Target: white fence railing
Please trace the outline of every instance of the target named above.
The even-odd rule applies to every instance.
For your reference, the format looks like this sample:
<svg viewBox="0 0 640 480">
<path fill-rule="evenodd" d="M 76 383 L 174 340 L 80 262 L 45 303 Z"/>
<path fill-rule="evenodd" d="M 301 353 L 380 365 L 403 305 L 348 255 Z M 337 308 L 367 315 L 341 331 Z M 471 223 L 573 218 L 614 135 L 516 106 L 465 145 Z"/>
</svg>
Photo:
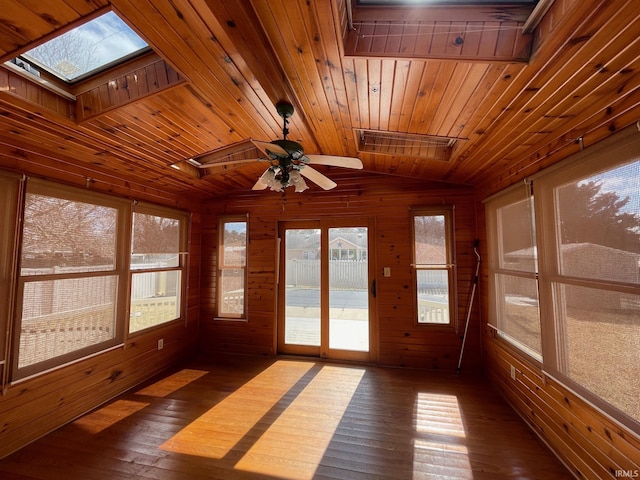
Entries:
<svg viewBox="0 0 640 480">
<path fill-rule="evenodd" d="M 345 289 L 367 289 L 368 265 L 367 261 L 329 261 L 329 277 L 332 288 Z M 320 275 L 320 262 L 316 260 L 299 260 L 295 259 L 286 261 L 286 280 L 288 285 L 299 287 L 319 287 Z"/>
<path fill-rule="evenodd" d="M 167 296 L 165 297 L 160 297 L 137 299 L 131 301 L 130 308 L 130 332 L 138 331 L 148 327 L 156 325 L 173 320 L 179 317 L 179 304 L 177 296 Z"/>
<path fill-rule="evenodd" d="M 95 305 L 70 311 L 65 311 L 23 319 L 21 325 L 19 359 L 19 368 L 23 367 L 96 344 L 114 338 L 115 332 L 114 324 L 115 320 L 114 305 L 110 303 Z"/>
<path fill-rule="evenodd" d="M 449 322 L 449 307 L 446 299 L 444 297 L 442 300 L 436 299 L 426 299 L 418 297 L 418 319 L 419 323 L 428 323 L 445 324 Z"/>
</svg>

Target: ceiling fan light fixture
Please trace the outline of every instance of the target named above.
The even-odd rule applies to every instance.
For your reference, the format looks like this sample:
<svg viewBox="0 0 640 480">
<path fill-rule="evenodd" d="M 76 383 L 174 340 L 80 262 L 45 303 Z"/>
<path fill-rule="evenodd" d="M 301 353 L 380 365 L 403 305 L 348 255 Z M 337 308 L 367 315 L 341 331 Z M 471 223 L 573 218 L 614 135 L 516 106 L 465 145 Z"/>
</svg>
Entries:
<svg viewBox="0 0 640 480">
<path fill-rule="evenodd" d="M 274 191 L 278 191 L 278 192 L 282 191 L 283 187 L 279 179 L 276 178 L 276 169 L 270 166 L 262 175 L 258 180 L 258 184 L 264 185 Z"/>
<path fill-rule="evenodd" d="M 296 169 L 292 169 L 285 173 L 285 172 L 281 166 L 271 166 L 262 174 L 257 183 L 259 185 L 263 188 L 270 188 L 272 191 L 281 192 L 287 187 L 294 186 L 295 192 L 302 192 L 308 189 L 308 186 L 298 170 Z"/>
<path fill-rule="evenodd" d="M 289 174 L 289 181 L 287 186 L 293 185 L 295 188 L 295 192 L 303 192 L 309 188 L 298 170 L 292 170 Z"/>
</svg>

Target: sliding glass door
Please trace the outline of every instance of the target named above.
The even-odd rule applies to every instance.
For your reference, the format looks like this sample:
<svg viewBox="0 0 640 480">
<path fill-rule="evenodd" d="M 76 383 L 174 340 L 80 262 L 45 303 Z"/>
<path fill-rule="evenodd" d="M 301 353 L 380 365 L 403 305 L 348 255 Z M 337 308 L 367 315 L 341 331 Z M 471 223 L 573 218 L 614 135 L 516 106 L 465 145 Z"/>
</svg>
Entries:
<svg viewBox="0 0 640 480">
<path fill-rule="evenodd" d="M 280 230 L 281 247 L 279 321 L 278 352 L 341 359 L 369 360 L 371 349 L 371 301 L 373 297 L 370 271 L 369 222 L 352 221 L 348 223 L 331 221 L 313 222 L 287 222 L 282 224 Z"/>
</svg>

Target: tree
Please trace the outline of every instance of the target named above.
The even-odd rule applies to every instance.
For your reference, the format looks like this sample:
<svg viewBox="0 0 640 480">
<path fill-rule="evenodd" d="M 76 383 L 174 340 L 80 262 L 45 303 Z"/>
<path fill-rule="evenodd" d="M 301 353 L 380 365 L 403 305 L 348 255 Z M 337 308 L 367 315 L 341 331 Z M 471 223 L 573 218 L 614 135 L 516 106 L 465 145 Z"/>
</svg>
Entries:
<svg viewBox="0 0 640 480">
<path fill-rule="evenodd" d="M 79 266 L 102 261 L 113 262 L 115 257 L 117 220 L 117 211 L 113 208 L 55 197 L 29 193 L 26 198 L 24 218 L 22 246 L 23 265 L 27 258 L 32 266 L 71 265 Z"/>
<path fill-rule="evenodd" d="M 91 70 L 96 67 L 99 61 L 96 56 L 96 46 L 86 40 L 86 38 L 77 30 L 72 30 L 28 51 L 27 55 L 37 60 L 44 65 L 48 67 L 68 80 L 71 80 Z"/>
<path fill-rule="evenodd" d="M 179 229 L 180 223 L 178 219 L 169 218 L 146 214 L 139 213 L 135 213 L 133 224 L 133 252 L 143 254 L 174 254 L 180 251 L 179 239 L 180 235 Z"/>
<path fill-rule="evenodd" d="M 591 243 L 634 252 L 638 252 L 640 244 L 640 215 L 624 210 L 631 200 L 628 196 L 622 199 L 614 191 L 602 192 L 602 182 L 598 180 L 590 180 L 585 182 L 573 183 L 561 187 L 558 191 L 559 219 L 561 230 L 561 239 L 563 244 L 576 243 Z"/>
</svg>

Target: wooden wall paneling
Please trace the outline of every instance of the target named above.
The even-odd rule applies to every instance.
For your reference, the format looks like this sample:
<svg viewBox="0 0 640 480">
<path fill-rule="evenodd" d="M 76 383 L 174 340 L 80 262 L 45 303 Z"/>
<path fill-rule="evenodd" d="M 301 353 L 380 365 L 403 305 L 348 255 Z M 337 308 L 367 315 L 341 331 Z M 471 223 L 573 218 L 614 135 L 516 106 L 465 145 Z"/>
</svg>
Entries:
<svg viewBox="0 0 640 480">
<path fill-rule="evenodd" d="M 85 188 L 88 184 L 90 188 L 124 197 L 140 199 L 169 206 L 184 208 L 193 208 L 197 203 L 197 197 L 188 197 L 162 189 L 155 185 L 146 184 L 134 175 L 130 175 L 129 178 L 123 178 L 94 165 L 87 167 L 78 164 L 76 160 L 67 156 L 59 155 L 54 157 L 43 150 L 28 149 L 16 147 L 0 136 L 0 166 L 16 172 L 57 181 L 67 184 Z"/>
<path fill-rule="evenodd" d="M 551 445 L 553 446 L 556 453 L 568 466 L 571 471 L 579 478 L 602 478 L 597 472 L 597 467 L 592 459 L 581 448 L 578 452 L 573 449 L 566 443 L 566 439 L 559 436 L 553 425 L 547 416 L 546 412 L 542 410 L 536 405 L 532 407 L 530 399 L 525 396 L 526 389 L 505 389 L 504 384 L 495 379 L 495 370 L 492 370 L 490 377 L 498 388 L 516 411 L 521 415 L 538 435 Z M 530 421 L 531 417 L 535 418 L 534 422 Z M 506 379 L 507 377 L 500 377 Z"/>
<path fill-rule="evenodd" d="M 199 205 L 191 207 L 188 246 L 188 254 L 185 260 L 187 264 L 187 286 L 186 297 L 187 303 L 185 325 L 189 330 L 188 331 L 197 335 L 200 319 L 200 294 L 203 253 L 202 236 L 203 238 L 203 216 Z M 197 340 L 195 336 L 190 341 L 191 344 L 195 344 Z"/>
<path fill-rule="evenodd" d="M 164 91 L 169 88 L 183 85 L 186 81 L 162 59 L 157 59 L 150 64 L 136 68 L 115 78 L 111 77 L 98 85 L 77 95 L 76 106 L 76 121 L 82 122 L 106 112 Z"/>
<path fill-rule="evenodd" d="M 275 316 L 276 228 L 278 221 L 353 216 L 374 218 L 377 225 L 374 238 L 376 244 L 375 263 L 379 270 L 385 266 L 391 267 L 392 277 L 386 280 L 378 271 L 379 293 L 376 303 L 380 342 L 379 363 L 453 370 L 456 366 L 461 343 L 459 334 L 453 329 L 443 331 L 427 326 L 416 326 L 414 320 L 413 291 L 411 267 L 410 206 L 454 204 L 461 215 L 456 220 L 456 233 L 459 243 L 472 245 L 475 237 L 475 216 L 463 211 L 473 210 L 473 196 L 469 188 L 391 178 L 382 178 L 361 173 L 339 172 L 337 168 L 327 174 L 340 185 L 334 190 L 326 192 L 315 190 L 300 194 L 288 193 L 284 195 L 268 191 L 261 193 L 249 192 L 209 201 L 206 207 L 207 228 L 204 240 L 208 251 L 202 272 L 208 298 L 202 298 L 203 331 L 200 345 L 209 352 L 222 351 L 236 353 L 271 354 L 275 337 Z M 215 286 L 214 246 L 216 239 L 212 225 L 220 214 L 249 213 L 249 317 L 247 323 L 213 320 Z M 469 255 L 470 247 L 459 246 L 458 271 L 459 290 L 464 292 L 471 281 L 475 256 Z M 479 368 L 480 348 L 477 318 L 472 318 L 472 339 L 464 364 L 466 368 Z M 458 324 L 464 321 L 465 306 L 458 305 Z M 459 303 L 468 298 L 465 292 L 459 299 Z"/>
<path fill-rule="evenodd" d="M 571 466 L 571 470 L 580 478 L 603 478 L 615 475 L 616 470 L 635 471 L 640 465 L 637 453 L 640 448 L 640 437 L 620 427 L 599 413 L 574 394 L 560 386 L 553 379 L 545 378 L 539 369 L 522 360 L 517 353 L 510 353 L 511 349 L 500 344 L 499 340 L 488 334 L 489 349 L 488 354 L 492 379 L 517 410 L 540 436 L 553 446 L 556 452 Z M 509 370 L 512 364 L 516 367 L 516 381 L 511 379 Z"/>
<path fill-rule="evenodd" d="M 6 68 L 0 66 L 0 100 L 4 97 L 5 101 L 13 102 L 30 109 L 36 108 L 43 109 L 49 113 L 51 118 L 61 117 L 62 120 L 73 121 L 73 107 L 72 102 L 26 79 L 20 75 Z"/>
</svg>

